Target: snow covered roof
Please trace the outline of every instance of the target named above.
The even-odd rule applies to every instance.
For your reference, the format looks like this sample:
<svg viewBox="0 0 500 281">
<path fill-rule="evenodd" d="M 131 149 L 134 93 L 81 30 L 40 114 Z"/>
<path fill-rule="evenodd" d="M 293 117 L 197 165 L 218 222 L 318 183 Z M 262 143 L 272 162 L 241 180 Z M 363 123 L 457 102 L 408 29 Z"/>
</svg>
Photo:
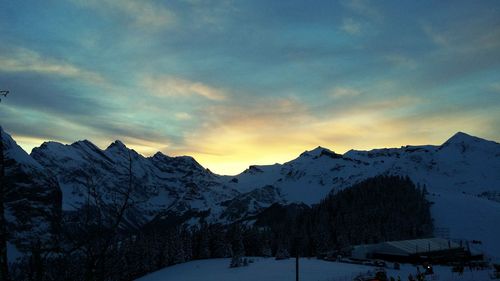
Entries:
<svg viewBox="0 0 500 281">
<path fill-rule="evenodd" d="M 380 243 L 376 251 L 378 253 L 384 254 L 407 255 L 430 252 L 452 249 L 456 249 L 461 247 L 457 243 L 441 238 L 427 238 L 425 239 L 404 240 L 400 241 L 392 241 Z"/>
<path fill-rule="evenodd" d="M 425 239 L 404 240 L 398 241 L 390 241 L 377 244 L 370 244 L 354 246 L 352 254 L 353 258 L 365 258 L 369 255 L 374 253 L 381 254 L 403 256 L 408 256 L 413 254 L 417 254 L 431 252 L 453 249 L 457 249 L 461 248 L 459 244 L 442 238 L 427 238 Z"/>
</svg>

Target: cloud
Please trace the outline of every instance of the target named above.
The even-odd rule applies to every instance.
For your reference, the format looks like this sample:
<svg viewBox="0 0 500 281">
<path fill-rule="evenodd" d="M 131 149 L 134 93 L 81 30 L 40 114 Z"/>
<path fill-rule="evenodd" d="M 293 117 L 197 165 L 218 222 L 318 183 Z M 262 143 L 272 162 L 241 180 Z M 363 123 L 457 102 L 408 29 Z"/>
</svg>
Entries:
<svg viewBox="0 0 500 281">
<path fill-rule="evenodd" d="M 295 98 L 267 98 L 257 101 L 258 107 L 253 104 L 226 107 L 216 106 L 207 109 L 203 119 L 205 123 L 203 127 L 186 135 L 184 147 L 172 148 L 171 153 L 192 155 L 201 163 L 218 173 L 233 174 L 241 172 L 251 164 L 268 164 L 281 163 L 291 160 L 305 150 L 321 145 L 340 153 L 353 149 L 370 149 L 384 147 L 397 147 L 409 144 L 440 144 L 457 131 L 469 131 L 480 136 L 485 136 L 486 128 L 494 128 L 489 117 L 470 110 L 450 111 L 443 112 L 440 108 L 429 108 L 419 111 L 414 111 L 419 106 L 424 106 L 412 97 L 398 97 L 352 105 L 345 109 L 339 110 L 332 108 L 322 116 L 316 115 L 315 108 L 306 106 Z M 435 127 L 444 128 L 437 131 Z"/>
<path fill-rule="evenodd" d="M 192 116 L 189 114 L 185 112 L 180 112 L 175 114 L 175 118 L 178 120 L 188 120 L 192 119 Z"/>
<path fill-rule="evenodd" d="M 458 53 L 473 53 L 489 51 L 497 53 L 498 48 L 500 48 L 500 26 L 496 23 L 492 23 L 485 20 L 470 20 L 466 21 L 465 21 L 445 26 L 437 25 L 433 25 L 427 22 L 422 23 L 421 27 L 425 35 L 436 45 L 443 48 L 447 51 L 454 51 Z"/>
<path fill-rule="evenodd" d="M 350 34 L 359 34 L 361 31 L 362 26 L 360 22 L 355 21 L 351 18 L 346 18 L 348 19 L 344 19 L 340 28 L 345 32 L 349 33 Z"/>
<path fill-rule="evenodd" d="M 219 173 L 234 174 L 242 171 L 251 164 L 270 164 L 289 161 L 305 150 L 321 145 L 325 145 L 342 152 L 349 149 L 352 142 L 358 138 L 366 141 L 362 144 L 369 142 L 365 137 L 367 133 L 376 132 L 382 136 L 382 130 L 388 135 L 394 131 L 401 130 L 393 128 L 388 124 L 383 126 L 378 124 L 390 113 L 415 104 L 412 99 L 396 99 L 368 102 L 364 104 L 357 104 L 340 109 L 331 108 L 316 108 L 306 105 L 299 99 L 292 97 L 279 98 L 275 97 L 254 97 L 253 99 L 227 105 L 215 105 L 204 108 L 194 116 L 203 116 L 200 120 L 202 126 L 195 130 L 186 133 L 182 146 L 170 147 L 168 153 L 193 155 L 200 163 Z M 326 111 L 319 114 L 317 110 Z"/>
<path fill-rule="evenodd" d="M 456 22 L 451 22 L 446 25 L 431 24 L 428 22 L 421 23 L 419 27 L 428 40 L 434 47 L 423 56 L 419 57 L 419 65 L 420 71 L 415 76 L 419 89 L 426 90 L 431 87 L 452 85 L 452 83 L 463 84 L 469 82 L 473 79 L 477 79 L 479 72 L 482 77 L 488 77 L 488 72 L 495 73 L 500 65 L 500 26 L 486 16 L 484 18 L 470 19 L 466 19 Z"/>
<path fill-rule="evenodd" d="M 133 0 L 73 0 L 82 6 L 92 8 L 104 12 L 108 15 L 116 16 L 118 12 L 120 17 L 124 15 L 132 20 L 135 25 L 141 27 L 145 27 L 155 29 L 160 29 L 168 27 L 175 23 L 175 15 L 172 11 L 161 5 L 157 4 L 152 1 L 148 0 L 137 1 Z"/>
<path fill-rule="evenodd" d="M 64 143 L 72 143 L 78 140 L 87 139 L 102 148 L 106 148 L 113 140 L 120 139 L 130 147 L 145 155 L 151 155 L 160 150 L 164 150 L 169 146 L 178 144 L 180 142 L 173 136 L 166 135 L 162 127 L 155 127 L 143 122 L 112 114 L 108 116 L 83 116 L 75 117 L 68 115 L 59 118 L 51 113 L 41 111 L 28 108 L 13 107 L 9 105 L 0 112 L 0 117 L 3 121 L 2 126 L 18 140 L 21 146 L 28 152 L 34 147 L 39 146 L 43 141 L 52 140 Z"/>
<path fill-rule="evenodd" d="M 362 16 L 368 18 L 375 20 L 379 20 L 383 17 L 379 10 L 369 4 L 372 3 L 376 3 L 364 0 L 347 0 L 341 2 L 343 6 L 352 12 Z"/>
<path fill-rule="evenodd" d="M 359 96 L 361 93 L 362 92 L 358 90 L 353 88 L 343 87 L 335 87 L 329 91 L 329 95 L 333 98 L 338 99 L 340 98 L 353 97 Z"/>
<path fill-rule="evenodd" d="M 296 152 L 302 150 L 304 141 L 308 139 L 307 130 L 298 129 L 306 125 L 314 118 L 307 111 L 306 106 L 294 98 L 280 98 L 270 97 L 266 98 L 257 98 L 240 103 L 233 103 L 229 105 L 216 105 L 204 107 L 198 114 L 201 125 L 197 130 L 186 132 L 184 145 L 175 148 L 171 147 L 166 153 L 179 155 L 186 154 L 194 156 L 200 163 L 207 165 L 214 171 L 227 174 L 233 174 L 243 171 L 250 163 L 257 164 L 266 164 L 288 160 Z"/>
<path fill-rule="evenodd" d="M 199 162 L 218 173 L 231 174 L 239 173 L 251 164 L 270 164 L 289 161 L 305 150 L 321 145 L 326 146 L 338 152 L 344 152 L 352 148 L 367 148 L 379 146 L 397 146 L 411 143 L 411 139 L 405 136 L 408 132 L 404 125 L 393 126 L 398 119 L 422 104 L 421 99 L 410 96 L 382 97 L 374 93 L 364 96 L 366 92 L 387 90 L 395 86 L 388 82 L 381 82 L 380 85 L 374 85 L 370 88 L 362 89 L 339 87 L 332 90 L 342 96 L 357 96 L 363 94 L 363 98 L 351 99 L 345 102 L 341 99 L 333 103 L 326 100 L 316 106 L 304 103 L 302 99 L 292 96 L 279 98 L 270 96 L 264 97 L 254 96 L 250 98 L 205 107 L 198 112 L 193 113 L 194 118 L 199 117 L 200 127 L 185 133 L 183 144 L 175 147 L 170 147 L 166 154 L 186 154 L 194 156 Z M 413 123 L 408 120 L 406 126 Z M 404 143 L 401 139 L 409 142 Z"/>
<path fill-rule="evenodd" d="M 429 144 L 434 138 L 423 138 L 450 129 L 486 128 L 483 121 L 476 125 L 442 111 L 461 105 L 484 110 L 483 120 L 499 120 L 495 103 L 499 87 L 495 85 L 500 59 L 500 27 L 497 14 L 489 5 L 442 4 L 439 8 L 410 3 L 400 5 L 356 0 L 343 2 L 342 8 L 332 2 L 309 5 L 296 2 L 286 4 L 196 1 L 88 0 L 72 7 L 54 2 L 35 18 L 36 10 L 13 1 L 7 7 L 2 36 L 5 42 L 15 42 L 40 53 L 24 49 L 13 50 L 0 49 L 0 85 L 14 91 L 1 107 L 19 112 L 0 115 L 0 120 L 25 137 L 56 138 L 71 141 L 81 138 L 95 139 L 99 142 L 119 138 L 147 153 L 160 149 L 173 153 L 192 154 L 210 168 L 235 171 L 253 163 L 270 163 L 289 160 L 305 149 L 321 145 L 337 150 L 411 143 L 413 139 Z M 398 82 L 384 87 L 375 84 L 388 79 Z M 101 73 L 112 86 L 94 85 L 103 79 Z M 500 126 L 488 125 L 497 137 Z M 428 120 L 431 110 L 442 115 Z M 438 121 L 450 118 L 450 126 Z M 410 11 L 402 18 L 401 10 Z"/>
<path fill-rule="evenodd" d="M 195 115 L 203 117 L 203 129 L 212 129 L 210 128 L 231 126 L 234 124 L 244 125 L 245 130 L 252 130 L 251 128 L 256 127 L 261 128 L 266 127 L 272 132 L 274 128 L 284 126 L 291 123 L 297 124 L 304 121 L 304 116 L 308 115 L 308 109 L 306 105 L 296 98 L 288 97 L 260 97 L 257 96 L 245 98 L 243 97 L 239 100 L 232 101 L 228 104 L 215 104 L 211 106 L 205 106 Z"/>
<path fill-rule="evenodd" d="M 220 1 L 220 0 L 211 1 L 207 0 L 199 1 L 201 0 L 187 0 L 186 3 L 188 3 L 190 6 L 189 12 L 185 16 L 185 21 L 193 24 L 197 28 L 201 28 L 204 30 L 214 30 L 219 31 L 225 29 L 227 22 L 232 19 L 232 16 L 239 11 L 235 6 L 233 1 L 229 0 Z"/>
<path fill-rule="evenodd" d="M 500 93 L 500 83 L 494 83 L 492 84 L 491 85 L 491 89 L 496 92 L 499 93 Z"/>
<path fill-rule="evenodd" d="M 397 67 L 409 69 L 413 69 L 417 68 L 417 62 L 413 59 L 406 56 L 401 55 L 397 54 L 391 54 L 386 56 L 385 57 L 385 58 L 388 62 Z"/>
<path fill-rule="evenodd" d="M 3 72 L 0 69 L 0 84 L 12 92 L 4 106 L 12 106 L 18 108 L 30 108 L 38 111 L 52 114 L 56 118 L 79 118 L 90 114 L 94 116 L 115 110 L 113 104 L 104 101 L 107 97 L 97 97 L 83 90 L 92 89 L 102 89 L 100 84 L 96 87 L 88 84 L 84 79 L 82 84 L 81 76 L 68 81 L 67 76 L 55 75 L 40 75 L 40 72 Z M 45 71 L 41 74 L 47 74 Z M 21 119 L 25 119 L 21 115 Z"/>
<path fill-rule="evenodd" d="M 7 72 L 29 72 L 73 78 L 86 80 L 86 81 L 98 84 L 104 83 L 104 78 L 96 72 L 89 71 L 69 63 L 62 61 L 41 56 L 39 53 L 23 48 L 16 48 L 6 51 L 4 55 L 0 55 L 0 71 Z"/>
<path fill-rule="evenodd" d="M 363 0 L 347 0 L 340 2 L 343 7 L 347 10 L 346 16 L 350 16 L 344 18 L 340 26 L 340 29 L 345 32 L 352 35 L 357 35 L 362 33 L 363 29 L 373 29 L 374 25 L 380 22 L 382 18 L 382 14 L 375 8 L 370 4 L 374 2 L 370 2 Z"/>
<path fill-rule="evenodd" d="M 147 77 L 143 80 L 143 84 L 153 95 L 163 97 L 188 97 L 195 96 L 202 97 L 209 100 L 218 101 L 225 100 L 227 96 L 226 92 L 224 90 L 210 86 L 200 82 L 193 81 L 171 76 L 163 76 L 161 77 Z"/>
<path fill-rule="evenodd" d="M 443 34 L 436 31 L 433 26 L 427 23 L 426 23 L 422 25 L 422 28 L 425 34 L 437 45 L 442 46 L 444 47 L 449 46 L 449 40 Z"/>
</svg>

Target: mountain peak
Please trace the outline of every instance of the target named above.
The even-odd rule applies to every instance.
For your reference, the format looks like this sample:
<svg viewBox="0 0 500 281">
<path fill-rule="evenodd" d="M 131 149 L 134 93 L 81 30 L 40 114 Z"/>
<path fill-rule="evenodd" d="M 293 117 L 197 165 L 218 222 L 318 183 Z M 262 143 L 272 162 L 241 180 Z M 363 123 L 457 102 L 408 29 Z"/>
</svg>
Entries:
<svg viewBox="0 0 500 281">
<path fill-rule="evenodd" d="M 320 153 L 324 151 L 330 151 L 330 150 L 321 146 L 319 146 L 314 149 L 308 152 L 313 153 Z"/>
<path fill-rule="evenodd" d="M 12 159 L 19 163 L 29 166 L 34 166 L 38 168 L 41 168 L 40 164 L 30 157 L 16 142 L 9 133 L 8 133 L 0 126 L 1 134 L 2 132 L 0 141 L 2 141 L 4 146 L 4 154 L 6 159 Z"/>
<path fill-rule="evenodd" d="M 159 151 L 157 152 L 151 157 L 150 158 L 158 160 L 163 160 L 167 159 L 168 160 L 172 158 L 172 157 L 169 156 Z"/>
<path fill-rule="evenodd" d="M 453 144 L 469 144 L 481 142 L 487 142 L 487 140 L 482 139 L 468 134 L 463 132 L 457 132 L 442 145 L 443 146 L 447 146 Z"/>
<path fill-rule="evenodd" d="M 314 159 L 316 159 L 323 156 L 328 156 L 332 158 L 338 158 L 342 157 L 342 156 L 326 148 L 319 146 L 314 149 L 309 151 L 307 151 L 303 152 L 300 156 L 301 157 L 311 157 Z"/>
<path fill-rule="evenodd" d="M 80 140 L 75 142 L 71 144 L 71 146 L 76 147 L 89 147 L 93 149 L 98 149 L 93 143 L 88 140 L 84 139 L 85 140 Z"/>
<path fill-rule="evenodd" d="M 8 147 L 10 143 L 14 142 L 14 141 L 11 135 L 8 133 L 0 126 L 0 128 L 3 144 Z"/>
<path fill-rule="evenodd" d="M 47 150 L 53 151 L 57 151 L 64 148 L 65 146 L 64 144 L 54 141 L 45 141 L 38 147 L 33 148 L 32 153 L 35 152 L 42 150 L 48 151 Z"/>
<path fill-rule="evenodd" d="M 106 150 L 113 149 L 123 150 L 127 149 L 126 145 L 122 142 L 119 140 L 115 140 L 114 142 L 109 145 L 106 149 Z"/>
<path fill-rule="evenodd" d="M 318 156 L 322 151 L 327 150 L 329 150 L 320 146 L 317 147 L 311 150 L 307 150 L 302 153 L 301 156 L 303 155 L 306 156 Z"/>
</svg>

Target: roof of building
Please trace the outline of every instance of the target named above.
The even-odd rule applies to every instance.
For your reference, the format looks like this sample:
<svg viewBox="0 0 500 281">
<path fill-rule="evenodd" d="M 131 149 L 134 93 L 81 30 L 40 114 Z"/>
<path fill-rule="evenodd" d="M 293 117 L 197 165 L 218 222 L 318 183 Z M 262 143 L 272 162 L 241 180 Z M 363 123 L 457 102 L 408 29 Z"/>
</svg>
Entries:
<svg viewBox="0 0 500 281">
<path fill-rule="evenodd" d="M 439 251 L 453 249 L 457 249 L 461 246 L 452 241 L 441 238 L 427 238 L 425 239 L 404 240 L 400 241 L 390 241 L 377 244 L 379 245 L 375 248 L 375 252 L 383 254 L 404 255 L 408 255 L 422 253 Z"/>
</svg>

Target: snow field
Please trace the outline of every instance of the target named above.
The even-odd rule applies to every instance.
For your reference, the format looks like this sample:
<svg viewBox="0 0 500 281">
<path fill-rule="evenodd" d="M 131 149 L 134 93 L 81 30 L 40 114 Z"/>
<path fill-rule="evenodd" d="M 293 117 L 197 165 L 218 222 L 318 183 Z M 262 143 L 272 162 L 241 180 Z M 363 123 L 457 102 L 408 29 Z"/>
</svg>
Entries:
<svg viewBox="0 0 500 281">
<path fill-rule="evenodd" d="M 274 281 L 295 280 L 295 259 L 281 260 L 278 261 L 273 258 L 254 258 L 254 263 L 250 263 L 248 267 L 229 268 L 230 259 L 210 259 L 193 261 L 168 267 L 140 278 L 136 281 Z M 376 270 L 376 267 L 344 263 L 324 261 L 312 258 L 300 258 L 300 272 L 299 276 L 301 281 L 352 281 L 358 274 Z M 470 271 L 466 269 L 462 275 L 452 272 L 451 267 L 439 266 L 434 267 L 435 274 L 432 276 L 427 276 L 425 280 L 452 281 L 486 281 L 490 279 L 489 274 L 493 270 L 474 271 Z M 400 270 L 386 269 L 388 277 L 394 277 L 396 281 L 398 276 L 403 280 L 407 280 L 409 272 L 414 275 L 417 271 L 415 266 L 403 264 Z"/>
</svg>

